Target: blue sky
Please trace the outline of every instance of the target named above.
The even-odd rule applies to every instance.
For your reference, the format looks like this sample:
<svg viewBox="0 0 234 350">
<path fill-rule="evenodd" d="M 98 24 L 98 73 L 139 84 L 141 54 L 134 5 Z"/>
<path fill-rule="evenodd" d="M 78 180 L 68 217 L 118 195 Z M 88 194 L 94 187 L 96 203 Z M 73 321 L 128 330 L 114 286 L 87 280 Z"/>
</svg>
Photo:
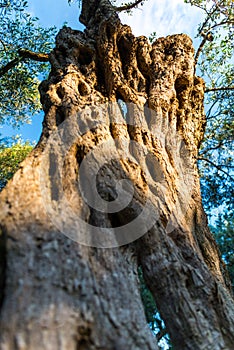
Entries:
<svg viewBox="0 0 234 350">
<path fill-rule="evenodd" d="M 183 2 L 183 0 L 148 0 L 143 7 L 134 10 L 132 15 L 122 14 L 120 15 L 122 22 L 131 25 L 134 35 L 144 35 L 148 36 L 153 32 L 157 32 L 157 37 L 164 36 L 171 34 L 181 33 L 185 33 L 194 38 L 197 26 L 202 20 L 202 11 Z M 60 29 L 66 21 L 71 28 L 82 30 L 83 26 L 79 22 L 79 12 L 78 3 L 72 3 L 69 7 L 67 0 L 28 0 L 28 12 L 40 19 L 40 24 L 46 27 L 54 25 Z M 32 117 L 32 123 L 24 125 L 19 129 L 13 129 L 7 125 L 0 129 L 0 133 L 4 136 L 21 135 L 24 140 L 38 141 L 42 129 L 43 111 L 37 115 Z M 196 39 L 194 43 L 196 47 L 198 43 Z M 122 3 L 124 0 L 116 1 Z"/>
<path fill-rule="evenodd" d="M 32 15 L 37 16 L 40 20 L 41 25 L 46 27 L 56 25 L 59 29 L 63 24 L 64 22 L 68 22 L 69 26 L 73 27 L 74 29 L 78 29 L 82 30 L 83 26 L 79 22 L 78 17 L 79 19 L 79 12 L 78 1 L 76 4 L 75 2 L 68 6 L 68 0 L 28 0 L 29 7 L 29 11 Z"/>
</svg>

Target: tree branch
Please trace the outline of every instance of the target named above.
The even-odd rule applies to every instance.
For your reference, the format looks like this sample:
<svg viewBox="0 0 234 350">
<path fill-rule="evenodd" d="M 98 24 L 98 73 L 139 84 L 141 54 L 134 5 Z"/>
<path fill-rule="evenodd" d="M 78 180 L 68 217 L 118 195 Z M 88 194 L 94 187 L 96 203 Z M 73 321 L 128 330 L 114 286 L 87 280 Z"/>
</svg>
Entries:
<svg viewBox="0 0 234 350">
<path fill-rule="evenodd" d="M 219 149 L 223 144 L 224 142 L 223 140 L 219 142 L 217 146 L 211 147 L 206 149 L 205 148 L 203 153 L 201 150 L 200 155 L 200 156 L 204 155 L 211 151 Z"/>
<path fill-rule="evenodd" d="M 222 14 L 227 15 L 227 11 L 222 10 L 222 2 L 219 4 L 217 0 L 214 0 L 214 1 Z"/>
<path fill-rule="evenodd" d="M 218 8 L 217 3 L 214 7 L 213 9 L 212 7 L 210 13 L 208 13 L 206 18 L 202 25 L 200 30 L 199 33 L 200 34 L 202 33 L 205 27 L 209 21 L 211 17 L 215 12 Z M 196 4 L 195 6 L 197 6 Z"/>
<path fill-rule="evenodd" d="M 219 149 L 223 146 L 225 147 L 225 146 L 229 147 L 228 144 L 232 144 L 233 142 L 233 140 L 231 139 L 229 140 L 222 140 L 217 146 L 211 147 L 209 149 L 209 147 L 200 152 L 200 156 L 202 157 L 206 155 L 210 156 L 209 155 L 208 152 L 209 152 Z M 228 166 L 226 165 L 225 165 L 226 167 Z"/>
<path fill-rule="evenodd" d="M 207 40 L 207 36 L 205 36 L 200 44 L 196 53 L 194 61 L 195 67 L 196 67 L 200 54 Z"/>
<path fill-rule="evenodd" d="M 7 49 L 5 43 L 1 38 L 0 41 L 4 49 L 5 53 L 7 53 Z"/>
<path fill-rule="evenodd" d="M 5 74 L 11 69 L 18 65 L 20 62 L 26 60 L 24 59 L 29 59 L 40 62 L 48 62 L 49 60 L 49 55 L 44 53 L 36 53 L 32 51 L 24 49 L 19 49 L 18 52 L 19 57 L 17 57 L 11 61 L 1 68 L 0 69 L 0 78 Z"/>
<path fill-rule="evenodd" d="M 215 24 L 209 28 L 209 31 L 219 26 L 222 26 L 226 24 L 232 24 L 233 26 L 234 22 L 234 21 L 225 20 L 227 21 L 225 21 L 224 19 L 223 21 Z"/>
<path fill-rule="evenodd" d="M 119 7 L 114 7 L 115 11 L 119 12 L 124 11 L 130 10 L 137 6 L 139 4 L 143 2 L 144 1 L 146 0 L 136 0 L 134 3 L 130 3 Z"/>
<path fill-rule="evenodd" d="M 222 166 L 218 165 L 217 165 L 209 159 L 208 158 L 198 157 L 198 160 L 202 160 L 207 162 L 209 163 L 214 167 L 225 174 L 227 176 L 233 181 L 234 181 L 234 179 L 229 173 L 222 169 Z M 225 168 L 225 165 L 224 166 Z"/>
<path fill-rule="evenodd" d="M 25 58 L 31 59 L 35 61 L 42 62 L 48 62 L 49 60 L 49 55 L 44 53 L 37 53 L 29 50 L 23 49 L 19 49 L 18 52 L 19 56 Z"/>
<path fill-rule="evenodd" d="M 196 67 L 199 57 L 200 54 L 207 40 L 209 40 L 208 37 L 210 31 L 216 27 L 221 26 L 225 24 L 233 24 L 233 21 L 225 20 L 224 20 L 219 23 L 214 24 L 214 25 L 208 28 L 207 32 L 202 41 L 200 44 L 195 56 L 195 67 Z M 219 6 L 216 1 L 216 7 L 215 5 L 212 11 L 208 14 L 206 19 L 203 24 L 199 32 L 200 35 L 202 35 L 204 29 L 207 24 L 211 18 L 211 17 L 219 8 Z"/>
<path fill-rule="evenodd" d="M 234 90 L 234 86 L 229 86 L 231 87 L 221 87 L 211 88 L 205 89 L 204 93 L 205 91 L 205 93 L 210 92 L 219 91 L 223 91 Z"/>
<path fill-rule="evenodd" d="M 18 57 L 14 59 L 5 65 L 4 67 L 0 68 L 0 78 L 5 74 L 11 69 L 18 65 L 19 62 L 23 60 L 23 58 L 22 57 Z"/>
<path fill-rule="evenodd" d="M 217 102 L 217 98 L 212 104 L 206 114 L 206 119 L 208 120 L 212 111 L 213 108 L 218 101 Z"/>
</svg>

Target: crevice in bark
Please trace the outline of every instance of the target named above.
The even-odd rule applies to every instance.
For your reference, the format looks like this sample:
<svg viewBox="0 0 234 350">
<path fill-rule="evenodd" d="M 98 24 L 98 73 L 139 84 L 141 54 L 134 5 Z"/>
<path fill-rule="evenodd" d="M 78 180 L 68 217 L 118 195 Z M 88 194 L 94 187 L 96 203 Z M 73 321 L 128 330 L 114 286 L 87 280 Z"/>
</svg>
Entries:
<svg viewBox="0 0 234 350">
<path fill-rule="evenodd" d="M 56 115 L 56 125 L 57 127 L 63 123 L 65 121 L 66 117 L 66 111 L 64 107 L 62 106 L 61 106 L 57 108 Z"/>
<path fill-rule="evenodd" d="M 78 58 L 78 63 L 82 66 L 87 66 L 91 64 L 94 60 L 94 51 L 90 49 L 87 47 L 80 47 L 80 50 Z"/>
<path fill-rule="evenodd" d="M 85 147 L 84 145 L 80 145 L 78 146 L 77 147 L 76 154 L 76 158 L 78 165 L 79 167 L 81 163 L 84 158 L 86 153 L 85 151 Z"/>
<path fill-rule="evenodd" d="M 97 70 L 96 74 L 97 78 L 97 83 L 96 88 L 103 96 L 108 97 L 105 85 L 105 76 L 104 67 L 102 61 L 99 57 L 97 60 L 96 66 L 97 64 Z"/>
<path fill-rule="evenodd" d="M 78 83 L 78 91 L 81 96 L 83 96 L 83 97 L 88 95 L 89 91 L 88 87 L 85 83 L 81 81 L 81 82 Z"/>
<path fill-rule="evenodd" d="M 128 224 L 135 219 L 141 214 L 142 210 L 142 203 L 140 203 L 135 199 L 133 199 L 128 205 L 127 207 L 117 213 L 113 213 L 108 215 L 111 225 L 111 227 L 120 227 Z M 118 236 L 117 239 L 118 241 Z"/>
<path fill-rule="evenodd" d="M 199 349 L 215 350 L 232 349 L 233 319 L 229 292 L 226 288 L 220 257 L 210 235 L 201 206 L 198 172 L 196 166 L 197 148 L 203 136 L 205 124 L 203 106 L 204 84 L 201 78 L 194 77 L 194 52 L 190 38 L 182 34 L 157 39 L 151 46 L 145 37 L 135 38 L 128 26 L 123 26 L 108 0 L 83 1 L 82 18 L 87 27 L 84 33 L 64 27 L 57 36 L 55 48 L 50 56 L 52 69 L 47 81 L 42 83 L 40 90 L 45 116 L 42 137 L 38 146 L 27 159 L 7 187 L 1 192 L 0 219 L 11 239 L 11 246 L 7 247 L 7 277 L 0 321 L 3 336 L 0 341 L 4 348 L 14 349 L 15 339 L 18 347 L 37 350 L 42 348 L 51 349 L 84 347 L 90 350 L 104 349 L 109 350 L 118 349 L 151 350 L 157 348 L 147 327 L 138 288 L 137 271 L 137 258 L 142 268 L 144 277 L 170 333 L 175 349 Z M 111 160 L 105 161 L 95 181 L 101 199 L 106 199 L 108 207 L 118 194 L 116 184 L 119 180 L 130 179 L 134 189 L 132 200 L 117 213 L 104 213 L 86 204 L 78 188 L 81 183 L 79 171 L 86 157 L 106 141 L 110 142 L 104 152 L 109 152 Z M 123 226 L 141 213 L 148 199 L 152 207 L 150 220 L 143 218 L 143 224 L 150 222 L 151 227 L 139 240 L 125 246 L 111 249 L 96 249 L 72 242 L 71 238 L 79 242 L 80 233 L 92 243 L 97 239 L 93 232 L 93 227 L 107 227 L 111 236 L 113 227 Z M 112 123 L 113 119 L 102 107 L 108 102 L 110 112 L 114 102 L 122 100 L 122 113 L 116 108 L 118 122 Z M 53 152 L 45 147 L 57 132 L 62 138 L 53 143 Z M 111 158 L 114 152 L 122 149 L 126 152 L 117 161 Z M 56 164 L 53 159 L 55 154 L 62 165 L 56 181 Z M 81 225 L 78 217 L 85 223 L 93 223 L 92 228 Z M 60 143 L 70 148 L 61 153 Z M 89 166 L 83 176 L 88 183 Z M 93 167 L 100 159 L 94 155 Z M 56 198 L 65 198 L 66 202 L 57 202 Z M 62 129 L 67 121 L 70 129 Z M 79 127 L 73 120 L 79 118 Z M 61 328 L 59 321 L 66 320 Z M 55 340 L 50 348 L 51 338 Z"/>
</svg>

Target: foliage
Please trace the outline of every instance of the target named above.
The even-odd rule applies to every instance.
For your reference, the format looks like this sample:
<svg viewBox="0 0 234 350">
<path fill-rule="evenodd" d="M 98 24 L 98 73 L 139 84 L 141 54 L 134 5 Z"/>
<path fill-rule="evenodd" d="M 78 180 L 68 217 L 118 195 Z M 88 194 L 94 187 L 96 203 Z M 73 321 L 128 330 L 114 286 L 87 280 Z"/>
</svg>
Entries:
<svg viewBox="0 0 234 350">
<path fill-rule="evenodd" d="M 151 44 L 157 39 L 157 31 L 156 33 L 155 31 L 151 33 L 149 37 L 149 40 Z"/>
<path fill-rule="evenodd" d="M 217 228 L 212 230 L 215 232 L 222 254 L 226 255 L 226 249 L 220 240 L 220 234 L 224 238 L 226 233 L 228 238 L 228 233 L 227 229 L 233 221 L 232 217 L 234 192 L 234 171 L 233 156 L 234 146 L 233 142 L 234 138 L 234 82 L 233 78 L 234 74 L 233 58 L 234 36 L 234 2 L 231 0 L 214 0 L 210 1 L 200 0 L 185 0 L 185 2 L 198 7 L 202 9 L 206 15 L 204 21 L 199 26 L 197 32 L 197 37 L 202 39 L 196 54 L 197 68 L 200 75 L 204 78 L 206 83 L 205 104 L 207 123 L 205 137 L 200 149 L 199 160 L 199 166 L 201 178 L 201 187 L 203 203 L 208 214 L 212 215 L 213 209 L 221 209 L 225 214 L 219 217 Z M 225 259 L 229 268 L 230 261 Z M 223 229 L 221 229 L 221 220 L 223 224 Z"/>
<path fill-rule="evenodd" d="M 56 30 L 54 27 L 45 29 L 40 26 L 38 18 L 26 12 L 28 6 L 27 1 L 21 0 L 0 0 L 0 64 L 2 68 L 10 62 L 17 60 L 17 65 L 1 76 L 0 93 L 1 97 L 0 114 L 0 124 L 9 123 L 17 127 L 22 123 L 29 122 L 31 115 L 37 112 L 41 109 L 38 90 L 39 79 L 46 75 L 49 67 L 47 63 L 41 63 L 19 57 L 18 50 L 23 48 L 35 52 L 50 52 L 52 47 Z"/>
<path fill-rule="evenodd" d="M 68 0 L 68 2 L 69 6 L 71 3 L 77 2 L 80 8 L 81 6 L 82 0 Z"/>
<path fill-rule="evenodd" d="M 234 138 L 234 82 L 233 78 L 234 74 L 233 58 L 234 36 L 234 2 L 231 0 L 214 0 L 210 1 L 200 0 L 185 0 L 185 2 L 198 7 L 202 9 L 206 15 L 204 21 L 199 26 L 197 32 L 197 37 L 203 38 L 197 51 L 196 57 L 197 61 L 197 67 L 199 72 L 205 80 L 206 86 L 205 103 L 207 122 L 205 137 L 200 149 L 199 160 L 199 165 L 201 177 L 201 186 L 203 202 L 208 214 L 212 213 L 212 209 L 217 208 L 224 211 L 224 215 L 220 215 L 216 227 L 212 229 L 220 246 L 221 252 L 226 262 L 229 269 L 233 269 L 233 262 L 228 258 L 229 254 L 227 249 L 230 249 L 229 238 L 231 224 L 233 224 L 234 172 L 233 156 L 234 146 L 233 142 Z M 225 243 L 225 234 L 227 241 Z"/>
<path fill-rule="evenodd" d="M 5 141 L 1 141 L 0 146 L 0 192 L 6 184 L 8 180 L 12 178 L 12 177 L 19 167 L 19 165 L 26 157 L 31 151 L 33 149 L 33 145 L 31 143 L 27 142 L 23 142 L 21 139 L 17 140 L 11 144 Z"/>
<path fill-rule="evenodd" d="M 166 330 L 165 325 L 157 309 L 153 296 L 147 286 L 144 280 L 143 274 L 141 268 L 138 269 L 138 273 L 140 284 L 140 288 L 141 296 L 144 307 L 146 319 L 148 324 L 149 324 L 150 328 L 156 337 L 158 341 L 159 348 L 161 349 L 161 345 L 162 346 L 166 344 L 168 350 L 172 350 L 173 348 Z"/>
<path fill-rule="evenodd" d="M 234 215 L 232 212 L 232 215 L 228 217 L 228 220 L 226 220 L 226 216 L 219 215 L 217 222 L 216 221 L 215 226 L 211 227 L 211 229 L 215 236 L 217 242 L 221 251 L 223 260 L 226 262 L 228 271 L 232 283 L 233 289 L 234 287 Z"/>
<path fill-rule="evenodd" d="M 206 85 L 205 104 L 207 120 L 207 124 L 205 137 L 201 146 L 199 158 L 199 165 L 201 177 L 201 187 L 204 206 L 208 212 L 213 208 L 217 208 L 225 203 L 225 210 L 230 212 L 233 210 L 234 184 L 233 146 L 234 132 L 234 82 L 233 78 L 234 74 L 234 67 L 232 63 L 234 42 L 234 2 L 230 0 L 217 0 L 213 1 L 195 0 L 186 0 L 184 1 L 203 9 L 206 15 L 205 20 L 198 26 L 197 37 L 203 38 L 196 54 L 197 66 L 199 73 L 205 79 Z"/>
<path fill-rule="evenodd" d="M 143 276 L 142 270 L 139 268 L 138 274 L 139 276 L 141 291 L 141 295 L 145 309 L 145 313 L 148 324 L 149 323 L 152 330 L 155 331 L 158 326 L 157 319 L 155 311 L 156 309 L 156 305 L 153 297 L 151 293 L 146 286 Z"/>
</svg>

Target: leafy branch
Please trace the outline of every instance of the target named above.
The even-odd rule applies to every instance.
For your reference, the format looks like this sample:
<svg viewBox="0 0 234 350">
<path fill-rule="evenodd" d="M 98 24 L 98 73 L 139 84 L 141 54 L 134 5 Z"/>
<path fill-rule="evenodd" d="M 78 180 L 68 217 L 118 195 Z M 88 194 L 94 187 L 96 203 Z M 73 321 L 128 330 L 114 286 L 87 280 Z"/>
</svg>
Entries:
<svg viewBox="0 0 234 350">
<path fill-rule="evenodd" d="M 1 68 L 0 69 L 0 77 L 1 77 L 5 74 L 11 69 L 17 66 L 18 64 L 26 59 L 30 59 L 39 62 L 48 62 L 49 60 L 49 55 L 44 53 L 37 53 L 30 50 L 23 49 L 19 49 L 18 52 L 18 54 L 19 56 L 9 62 L 4 66 Z"/>
<path fill-rule="evenodd" d="M 195 65 L 196 67 L 200 54 L 202 53 L 204 46 L 205 45 L 207 41 L 213 41 L 214 39 L 212 32 L 215 28 L 219 28 L 223 26 L 228 25 L 233 26 L 234 22 L 233 16 L 226 11 L 221 11 L 222 6 L 223 7 L 228 6 L 225 2 L 226 1 L 215 1 L 215 3 L 210 10 L 210 11 L 206 9 L 206 3 L 204 6 L 200 6 L 200 4 L 196 2 L 194 4 L 191 0 L 191 4 L 195 5 L 195 6 L 200 8 L 204 11 L 205 11 L 207 15 L 205 20 L 198 31 L 198 36 L 203 36 L 203 38 L 199 46 L 195 55 Z M 225 17 L 221 21 L 217 21 L 220 17 L 221 12 Z"/>
<path fill-rule="evenodd" d="M 216 5 L 215 5 L 212 7 L 210 12 L 208 12 L 205 8 L 201 8 L 201 6 L 200 8 L 206 12 L 207 14 L 207 16 L 205 20 L 201 26 L 200 30 L 199 31 L 200 36 L 201 34 L 204 30 L 209 21 L 217 10 L 218 10 L 219 7 L 217 3 Z M 199 7 L 197 4 L 196 6 Z"/>
</svg>

